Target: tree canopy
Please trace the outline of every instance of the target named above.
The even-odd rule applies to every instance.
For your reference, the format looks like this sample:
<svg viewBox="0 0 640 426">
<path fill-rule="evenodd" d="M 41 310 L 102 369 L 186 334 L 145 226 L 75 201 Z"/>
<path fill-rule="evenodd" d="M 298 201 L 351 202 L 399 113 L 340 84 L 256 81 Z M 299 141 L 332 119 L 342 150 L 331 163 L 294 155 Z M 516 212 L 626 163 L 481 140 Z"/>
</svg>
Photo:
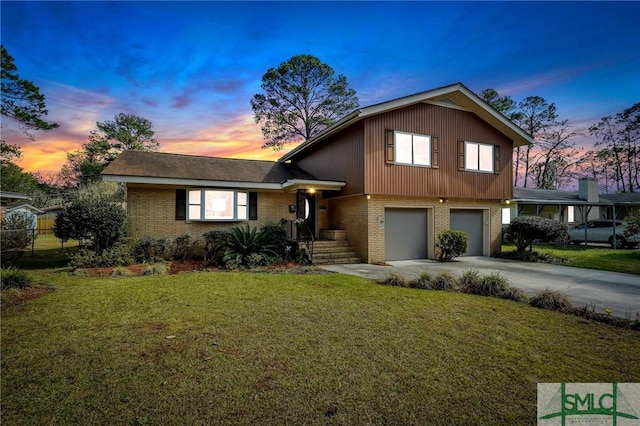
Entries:
<svg viewBox="0 0 640 426">
<path fill-rule="evenodd" d="M 94 180 L 110 162 L 114 160 L 123 150 L 155 151 L 161 146 L 156 138 L 152 123 L 147 119 L 131 114 L 119 113 L 114 116 L 114 120 L 95 123 L 97 128 L 90 132 L 87 143 L 83 145 L 83 149 L 67 153 L 67 163 L 63 166 L 62 173 L 70 181 L 81 183 L 86 183 Z"/>
<path fill-rule="evenodd" d="M 263 75 L 261 87 L 264 93 L 255 94 L 251 101 L 256 123 L 262 124 L 262 132 L 265 139 L 263 148 L 270 147 L 276 150 L 282 149 L 285 144 L 309 139 L 340 119 L 359 106 L 355 90 L 349 87 L 346 77 L 341 74 L 336 76 L 333 67 L 321 62 L 317 57 L 310 55 L 297 55 L 282 63 L 276 68 L 271 68 Z"/>
<path fill-rule="evenodd" d="M 48 114 L 45 103 L 45 96 L 41 94 L 39 88 L 31 82 L 20 78 L 17 72 L 17 67 L 14 63 L 14 59 L 8 52 L 5 47 L 0 45 L 1 55 L 1 67 L 0 76 L 1 94 L 0 111 L 3 116 L 9 117 L 19 122 L 21 131 L 31 138 L 34 138 L 32 131 L 37 130 L 50 130 L 59 127 L 58 124 L 46 122 L 42 117 Z"/>
</svg>

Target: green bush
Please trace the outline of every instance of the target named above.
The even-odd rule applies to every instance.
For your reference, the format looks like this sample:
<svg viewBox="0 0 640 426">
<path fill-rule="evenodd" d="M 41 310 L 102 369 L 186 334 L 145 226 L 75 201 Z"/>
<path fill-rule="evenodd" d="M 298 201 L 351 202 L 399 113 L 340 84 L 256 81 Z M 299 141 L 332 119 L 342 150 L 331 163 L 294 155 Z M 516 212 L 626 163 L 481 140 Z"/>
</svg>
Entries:
<svg viewBox="0 0 640 426">
<path fill-rule="evenodd" d="M 505 237 L 507 241 L 512 241 L 516 246 L 517 252 L 524 252 L 527 248 L 531 246 L 534 240 L 555 241 L 567 241 L 569 236 L 568 231 L 568 226 L 560 222 L 535 216 L 518 216 L 512 220 L 510 224 L 505 228 Z"/>
<path fill-rule="evenodd" d="M 159 237 L 146 236 L 136 241 L 133 250 L 133 254 L 136 262 L 143 263 L 151 263 L 163 261 L 171 259 L 172 255 L 172 244 L 167 238 Z"/>
<path fill-rule="evenodd" d="M 71 202 L 62 209 L 55 219 L 53 229 L 55 236 L 65 242 L 71 239 L 83 241 L 88 241 L 91 248 L 99 253 L 114 246 L 122 240 L 126 233 L 127 219 L 126 213 L 121 203 L 114 201 L 116 186 L 105 183 L 98 183 L 76 193 Z"/>
<path fill-rule="evenodd" d="M 174 239 L 173 246 L 173 258 L 182 261 L 193 258 L 195 246 L 197 245 L 197 241 L 189 234 L 181 234 Z"/>
<path fill-rule="evenodd" d="M 382 283 L 386 285 L 393 286 L 406 287 L 407 285 L 407 281 L 405 277 L 400 275 L 393 272 L 390 272 L 387 277 L 386 277 Z"/>
<path fill-rule="evenodd" d="M 478 282 L 473 285 L 467 287 L 468 291 L 473 294 L 492 297 L 498 297 L 507 290 L 510 285 L 510 281 L 499 273 L 492 273 L 486 276 L 485 276 Z"/>
<path fill-rule="evenodd" d="M 125 244 L 118 244 L 99 253 L 93 250 L 85 248 L 82 248 L 74 252 L 69 253 L 70 265 L 75 268 L 113 267 L 114 266 L 127 266 L 135 262 L 129 246 Z"/>
<path fill-rule="evenodd" d="M 300 265 L 307 265 L 311 264 L 311 260 L 307 251 L 303 248 L 297 248 L 295 251 L 295 262 Z"/>
<path fill-rule="evenodd" d="M 548 289 L 539 292 L 529 300 L 532 306 L 544 309 L 560 311 L 571 309 L 573 305 L 566 296 L 559 292 Z"/>
<path fill-rule="evenodd" d="M 228 232 L 217 230 L 213 230 L 202 234 L 205 242 L 205 252 L 204 261 L 206 265 L 224 266 L 225 262 L 223 260 L 224 254 L 224 250 L 228 237 Z"/>
<path fill-rule="evenodd" d="M 0 268 L 0 288 L 4 290 L 10 288 L 23 289 L 27 288 L 31 286 L 32 278 L 27 271 L 21 270 L 15 267 L 10 267 L 6 268 Z"/>
<path fill-rule="evenodd" d="M 634 213 L 624 218 L 627 223 L 627 227 L 625 230 L 624 235 L 628 237 L 636 234 L 640 234 L 640 210 L 638 210 Z"/>
<path fill-rule="evenodd" d="M 479 270 L 475 269 L 471 269 L 464 272 L 459 280 L 459 283 L 463 291 L 467 292 L 471 292 L 471 289 L 476 287 L 480 285 L 483 279 L 483 278 Z"/>
<path fill-rule="evenodd" d="M 272 233 L 267 229 L 258 230 L 247 225 L 243 226 L 239 225 L 231 228 L 227 231 L 228 234 L 223 245 L 224 252 L 223 259 L 225 263 L 233 262 L 240 266 L 249 267 L 250 256 L 257 253 L 266 259 L 276 259 L 280 257 Z"/>
<path fill-rule="evenodd" d="M 134 275 L 132 271 L 125 267 L 120 266 L 114 268 L 111 274 L 112 277 L 129 277 Z"/>
<path fill-rule="evenodd" d="M 452 230 L 447 230 L 438 234 L 437 238 L 439 242 L 435 245 L 440 249 L 439 259 L 445 261 L 449 261 L 465 253 L 468 249 L 468 237 L 466 233 L 462 231 Z"/>
<path fill-rule="evenodd" d="M 153 263 L 148 265 L 143 269 L 142 274 L 146 276 L 153 275 L 163 275 L 167 274 L 168 270 L 168 267 L 166 263 L 159 262 L 157 263 Z"/>
<path fill-rule="evenodd" d="M 449 271 L 441 271 L 436 274 L 431 281 L 432 288 L 438 290 L 456 290 L 458 287 L 458 281 L 456 277 Z"/>
<path fill-rule="evenodd" d="M 286 255 L 286 247 L 291 244 L 287 239 L 287 233 L 284 225 L 277 223 L 268 223 L 261 228 L 261 231 L 264 231 L 270 234 L 272 238 L 272 244 L 277 252 L 279 258 L 284 259 Z"/>
<path fill-rule="evenodd" d="M 432 278 L 431 274 L 427 271 L 422 271 L 417 278 L 412 284 L 411 286 L 418 289 L 431 289 L 433 288 L 432 283 Z"/>
<path fill-rule="evenodd" d="M 2 251 L 22 251 L 32 243 L 34 237 L 33 226 L 33 219 L 28 215 L 24 213 L 15 213 L 2 219 L 0 223 L 1 234 L 0 243 Z"/>
<path fill-rule="evenodd" d="M 529 302 L 529 298 L 522 290 L 511 285 L 508 285 L 506 289 L 497 297 L 518 302 L 527 303 Z"/>
<path fill-rule="evenodd" d="M 561 257 L 555 256 L 549 253 L 543 253 L 535 251 L 519 251 L 515 251 L 499 252 L 494 253 L 494 257 L 499 258 L 529 262 L 534 262 L 552 264 L 557 264 L 561 265 L 569 263 L 569 259 Z"/>
</svg>

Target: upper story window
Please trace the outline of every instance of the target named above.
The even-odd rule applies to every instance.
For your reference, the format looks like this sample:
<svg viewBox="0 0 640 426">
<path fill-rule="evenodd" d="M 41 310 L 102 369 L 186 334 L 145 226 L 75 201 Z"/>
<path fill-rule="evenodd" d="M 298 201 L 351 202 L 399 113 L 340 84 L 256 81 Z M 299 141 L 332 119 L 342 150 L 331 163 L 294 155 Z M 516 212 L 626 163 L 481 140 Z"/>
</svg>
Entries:
<svg viewBox="0 0 640 426">
<path fill-rule="evenodd" d="M 232 221 L 247 220 L 248 216 L 248 194 L 245 192 L 229 190 L 189 189 L 187 197 L 187 220 L 198 221 Z"/>
<path fill-rule="evenodd" d="M 386 162 L 389 164 L 413 165 L 425 167 L 438 167 L 438 154 L 437 150 L 438 146 L 437 139 L 431 136 L 391 130 L 386 130 Z"/>
<path fill-rule="evenodd" d="M 464 144 L 464 170 L 486 172 L 494 172 L 494 163 L 496 158 L 494 152 L 494 145 L 485 144 L 465 141 Z"/>
</svg>

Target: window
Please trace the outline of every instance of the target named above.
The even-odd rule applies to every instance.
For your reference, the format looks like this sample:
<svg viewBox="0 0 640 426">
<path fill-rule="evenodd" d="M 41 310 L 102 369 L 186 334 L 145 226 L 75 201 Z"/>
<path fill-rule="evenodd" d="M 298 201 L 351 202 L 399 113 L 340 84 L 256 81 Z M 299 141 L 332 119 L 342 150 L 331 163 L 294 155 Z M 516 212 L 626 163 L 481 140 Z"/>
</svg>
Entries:
<svg viewBox="0 0 640 426">
<path fill-rule="evenodd" d="M 175 220 L 186 220 L 186 206 L 187 202 L 186 197 L 186 189 L 176 189 L 175 217 Z"/>
<path fill-rule="evenodd" d="M 494 154 L 494 146 L 492 145 L 464 141 L 464 165 L 465 170 L 479 171 L 484 172 L 494 172 L 494 163 L 495 159 Z"/>
<path fill-rule="evenodd" d="M 506 208 L 502 208 L 502 219 L 501 223 L 504 225 L 506 225 L 510 224 L 511 220 L 510 218 L 511 214 L 511 208 L 509 207 L 504 207 Z"/>
<path fill-rule="evenodd" d="M 401 164 L 409 164 L 423 166 L 431 166 L 431 136 L 413 134 L 400 132 L 395 132 L 395 162 Z"/>
<path fill-rule="evenodd" d="M 187 219 L 197 221 L 219 221 L 246 220 L 248 217 L 248 194 L 244 192 L 229 190 L 209 190 L 193 189 L 188 191 L 187 202 L 188 200 Z"/>
<path fill-rule="evenodd" d="M 575 210 L 574 206 L 568 206 L 567 209 L 567 222 L 571 223 L 575 222 Z"/>
</svg>

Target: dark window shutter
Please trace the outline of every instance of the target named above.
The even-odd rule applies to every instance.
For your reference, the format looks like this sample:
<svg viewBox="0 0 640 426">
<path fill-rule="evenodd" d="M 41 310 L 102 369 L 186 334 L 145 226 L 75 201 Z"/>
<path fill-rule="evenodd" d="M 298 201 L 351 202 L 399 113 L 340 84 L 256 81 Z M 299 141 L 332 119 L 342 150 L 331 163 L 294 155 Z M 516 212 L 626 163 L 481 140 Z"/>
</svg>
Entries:
<svg viewBox="0 0 640 426">
<path fill-rule="evenodd" d="M 388 164 L 394 164 L 394 130 L 385 129 L 385 162 Z"/>
<path fill-rule="evenodd" d="M 436 136 L 431 138 L 432 144 L 432 152 L 431 167 L 436 168 L 440 167 L 439 166 L 439 140 Z"/>
<path fill-rule="evenodd" d="M 500 148 L 498 145 L 494 145 L 493 150 L 494 148 L 494 173 L 499 174 L 500 172 Z"/>
<path fill-rule="evenodd" d="M 175 215 L 175 220 L 186 220 L 186 199 L 187 201 L 186 189 L 176 189 Z"/>
<path fill-rule="evenodd" d="M 258 218 L 258 211 L 257 207 L 258 199 L 258 193 L 256 192 L 249 192 L 248 197 L 249 220 L 257 220 Z"/>
<path fill-rule="evenodd" d="M 463 140 L 459 140 L 458 143 L 458 170 L 464 171 L 465 169 L 465 143 Z"/>
</svg>

